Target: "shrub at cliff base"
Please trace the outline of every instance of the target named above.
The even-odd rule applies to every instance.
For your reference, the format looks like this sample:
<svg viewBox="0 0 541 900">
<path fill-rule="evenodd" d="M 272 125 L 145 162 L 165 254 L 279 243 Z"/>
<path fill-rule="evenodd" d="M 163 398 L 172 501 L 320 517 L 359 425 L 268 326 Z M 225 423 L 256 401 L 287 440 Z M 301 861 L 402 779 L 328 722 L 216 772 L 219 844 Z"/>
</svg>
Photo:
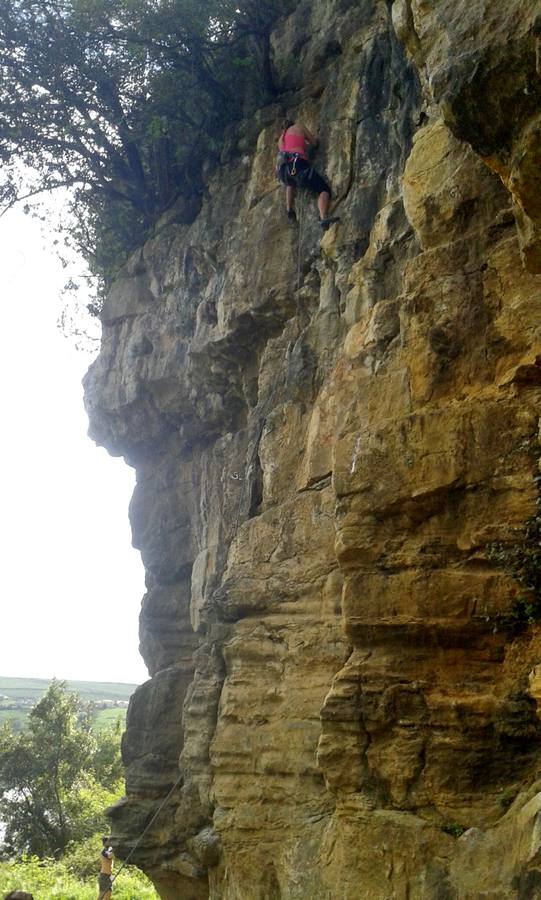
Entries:
<svg viewBox="0 0 541 900">
<path fill-rule="evenodd" d="M 33 857 L 11 862 L 0 863 L 0 897 L 13 890 L 19 889 L 31 892 L 36 900 L 96 900 L 97 892 L 97 867 L 96 862 L 101 844 L 98 834 L 93 841 L 92 852 L 83 858 L 91 864 L 94 874 L 81 878 L 73 870 L 70 864 L 70 854 L 66 855 L 61 862 Z M 157 895 L 148 879 L 140 871 L 128 866 L 120 874 L 114 885 L 114 900 L 157 900 Z M 73 852 L 78 859 L 81 848 L 76 847 Z"/>
</svg>

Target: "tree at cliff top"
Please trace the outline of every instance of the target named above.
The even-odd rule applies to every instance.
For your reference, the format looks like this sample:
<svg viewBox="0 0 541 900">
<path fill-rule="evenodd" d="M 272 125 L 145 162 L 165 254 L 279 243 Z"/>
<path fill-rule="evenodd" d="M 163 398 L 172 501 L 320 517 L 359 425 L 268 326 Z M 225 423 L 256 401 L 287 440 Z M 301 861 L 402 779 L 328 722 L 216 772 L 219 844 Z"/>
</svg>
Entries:
<svg viewBox="0 0 541 900">
<path fill-rule="evenodd" d="M 257 104 L 274 92 L 268 36 L 273 22 L 290 4 L 290 0 L 232 2 L 228 0 L 2 0 L 0 7 L 0 210 L 63 186 L 72 192 L 70 241 L 82 252 L 94 272 L 108 279 L 123 254 L 139 244 L 158 215 L 179 195 L 196 199 L 202 162 L 217 157 L 225 124 L 241 114 L 248 89 Z"/>
<path fill-rule="evenodd" d="M 45 694 L 29 714 L 27 729 L 15 737 L 7 724 L 0 731 L 0 819 L 5 825 L 3 853 L 7 855 L 30 853 L 40 856 L 57 855 L 65 850 L 70 841 L 79 840 L 102 827 L 103 810 L 121 791 L 120 780 L 122 770 L 119 748 L 119 733 L 110 732 L 92 733 L 92 709 L 75 694 L 67 691 L 64 683 L 53 681 Z"/>
</svg>

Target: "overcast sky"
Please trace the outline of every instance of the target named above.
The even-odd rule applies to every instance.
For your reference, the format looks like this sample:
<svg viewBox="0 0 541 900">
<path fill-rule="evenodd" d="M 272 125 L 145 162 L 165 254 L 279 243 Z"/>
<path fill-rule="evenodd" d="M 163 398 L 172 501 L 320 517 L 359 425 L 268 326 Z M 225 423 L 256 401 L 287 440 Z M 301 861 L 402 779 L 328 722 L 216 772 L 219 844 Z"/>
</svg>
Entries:
<svg viewBox="0 0 541 900">
<path fill-rule="evenodd" d="M 86 435 L 88 423 L 83 406 L 81 380 L 93 356 L 78 351 L 56 328 L 62 305 L 60 294 L 67 277 L 52 247 L 47 250 L 38 223 L 14 209 L 0 219 L 1 348 L 0 353 L 1 429 L 0 458 L 1 499 L 0 534 L 1 578 L 0 675 L 130 682 L 141 683 L 148 675 L 138 652 L 138 616 L 144 585 L 139 553 L 132 548 L 127 510 L 134 483 L 134 473 L 122 460 L 109 457 L 104 449 L 96 447 Z"/>
</svg>

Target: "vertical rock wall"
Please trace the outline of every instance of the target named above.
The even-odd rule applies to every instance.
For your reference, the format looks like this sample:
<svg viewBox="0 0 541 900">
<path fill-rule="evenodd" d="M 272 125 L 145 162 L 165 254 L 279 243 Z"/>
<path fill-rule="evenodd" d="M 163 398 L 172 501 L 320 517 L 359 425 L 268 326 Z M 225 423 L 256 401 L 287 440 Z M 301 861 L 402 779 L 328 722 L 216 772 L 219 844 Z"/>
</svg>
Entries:
<svg viewBox="0 0 541 900">
<path fill-rule="evenodd" d="M 273 170 L 280 107 L 267 107 L 233 132 L 225 143 L 222 169 L 211 173 L 196 217 L 179 201 L 117 279 L 105 305 L 103 347 L 85 382 L 92 437 L 137 469 L 137 484 L 129 515 L 148 578 L 141 614 L 141 649 L 152 677 L 133 697 L 123 744 L 128 797 L 112 811 L 119 848 L 130 848 L 179 776 L 177 788 L 136 851 L 135 860 L 151 875 L 162 897 L 237 900 L 534 897 L 541 881 L 538 784 L 541 639 L 536 625 L 514 632 L 506 619 L 520 588 L 490 551 L 498 541 L 517 541 L 522 523 L 535 512 L 541 358 L 539 32 L 533 1 L 511 0 L 503 10 L 482 2 L 330 0 L 300 4 L 273 34 L 274 63 L 286 107 L 319 133 L 318 164 L 332 181 L 339 224 L 320 234 L 313 199 L 298 197 L 298 228 L 288 227 Z"/>
</svg>

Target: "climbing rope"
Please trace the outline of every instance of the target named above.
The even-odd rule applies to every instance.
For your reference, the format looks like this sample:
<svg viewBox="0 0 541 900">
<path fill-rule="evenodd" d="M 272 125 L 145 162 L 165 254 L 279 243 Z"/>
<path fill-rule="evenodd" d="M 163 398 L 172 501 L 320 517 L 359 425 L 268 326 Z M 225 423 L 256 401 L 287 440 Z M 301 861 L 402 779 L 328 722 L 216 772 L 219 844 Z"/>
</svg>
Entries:
<svg viewBox="0 0 541 900">
<path fill-rule="evenodd" d="M 281 380 L 277 378 L 274 382 L 266 403 L 252 448 L 245 469 L 244 476 L 234 472 L 230 474 L 233 479 L 241 482 L 241 486 L 237 508 L 233 537 L 237 535 L 244 497 L 245 487 L 257 453 L 263 432 L 277 389 Z M 182 772 L 156 811 L 137 840 L 118 870 L 111 880 L 111 887 L 129 862 L 141 842 L 180 783 L 183 777 Z M 297 258 L 297 289 L 300 288 L 301 255 L 302 243 L 302 229 L 304 217 L 304 198 L 302 193 L 297 198 L 299 213 L 298 219 L 299 227 Z M 291 340 L 285 349 L 284 364 L 291 350 L 293 342 Z M 108 893 L 108 889 L 99 895 L 98 900 L 103 900 L 104 896 Z"/>
<path fill-rule="evenodd" d="M 271 409 L 272 404 L 280 379 L 275 379 L 270 393 L 266 403 L 264 412 L 262 415 L 257 434 L 252 447 L 252 451 L 248 458 L 247 464 L 245 468 L 244 476 L 240 476 L 236 473 L 233 473 L 233 479 L 241 481 L 241 486 L 233 535 L 235 537 L 238 530 L 242 508 L 246 483 L 253 465 L 268 415 Z M 284 362 L 291 347 L 291 341 L 286 348 Z"/>
<path fill-rule="evenodd" d="M 253 444 L 251 453 L 249 457 L 244 476 L 240 476 L 236 473 L 232 473 L 233 480 L 241 480 L 241 485 L 235 525 L 233 534 L 236 535 L 239 525 L 246 482 L 250 473 L 266 422 L 280 379 L 275 379 L 272 389 L 265 405 L 265 410 L 260 422 L 256 437 Z M 129 862 L 141 842 L 180 783 L 183 777 L 182 772 L 158 808 L 133 846 L 117 872 L 111 880 L 111 887 Z M 98 900 L 102 900 L 110 889 L 99 894 Z M 291 341 L 286 348 L 285 357 L 289 353 L 291 346 Z"/>
<path fill-rule="evenodd" d="M 125 859 L 117 872 L 111 879 L 111 888 L 114 883 L 135 852 L 137 848 L 168 801 L 180 783 L 184 776 L 184 773 L 181 773 L 163 801 L 162 802 L 150 820 Z M 98 900 L 103 900 L 103 897 L 110 891 L 110 887 L 99 895 Z"/>
<path fill-rule="evenodd" d="M 236 535 L 238 529 L 244 495 L 245 485 L 252 467 L 266 421 L 269 412 L 280 380 L 276 378 L 265 406 L 265 411 L 261 418 L 256 438 L 253 444 L 252 451 L 249 457 L 244 476 L 232 473 L 233 479 L 241 481 L 241 487 L 237 509 L 235 528 L 233 534 Z M 182 772 L 142 832 L 115 875 L 111 880 L 111 887 L 129 862 L 141 842 L 180 783 L 183 777 Z M 110 888 L 99 894 L 98 900 L 103 900 Z M 286 356 L 290 349 L 291 344 L 287 345 Z"/>
<path fill-rule="evenodd" d="M 304 216 L 304 197 L 303 192 L 297 192 L 297 204 L 299 213 L 298 218 L 298 223 L 299 227 L 298 232 L 297 259 L 297 278 L 296 287 L 299 291 L 301 284 L 301 280 L 300 276 L 301 272 L 301 259 L 302 237 L 302 231 Z"/>
<path fill-rule="evenodd" d="M 240 475 L 235 472 L 231 474 L 232 479 L 241 481 L 241 486 L 233 535 L 235 536 L 238 530 L 244 497 L 246 483 L 252 468 L 266 422 L 280 379 L 276 379 L 268 398 L 264 414 L 263 413 L 258 431 L 244 474 Z M 299 289 L 301 285 L 301 264 L 303 229 L 305 214 L 305 199 L 304 192 L 298 191 L 296 198 L 296 205 L 298 212 L 297 272 L 297 279 L 296 288 Z M 292 347 L 291 340 L 286 347 L 284 363 Z"/>
</svg>

